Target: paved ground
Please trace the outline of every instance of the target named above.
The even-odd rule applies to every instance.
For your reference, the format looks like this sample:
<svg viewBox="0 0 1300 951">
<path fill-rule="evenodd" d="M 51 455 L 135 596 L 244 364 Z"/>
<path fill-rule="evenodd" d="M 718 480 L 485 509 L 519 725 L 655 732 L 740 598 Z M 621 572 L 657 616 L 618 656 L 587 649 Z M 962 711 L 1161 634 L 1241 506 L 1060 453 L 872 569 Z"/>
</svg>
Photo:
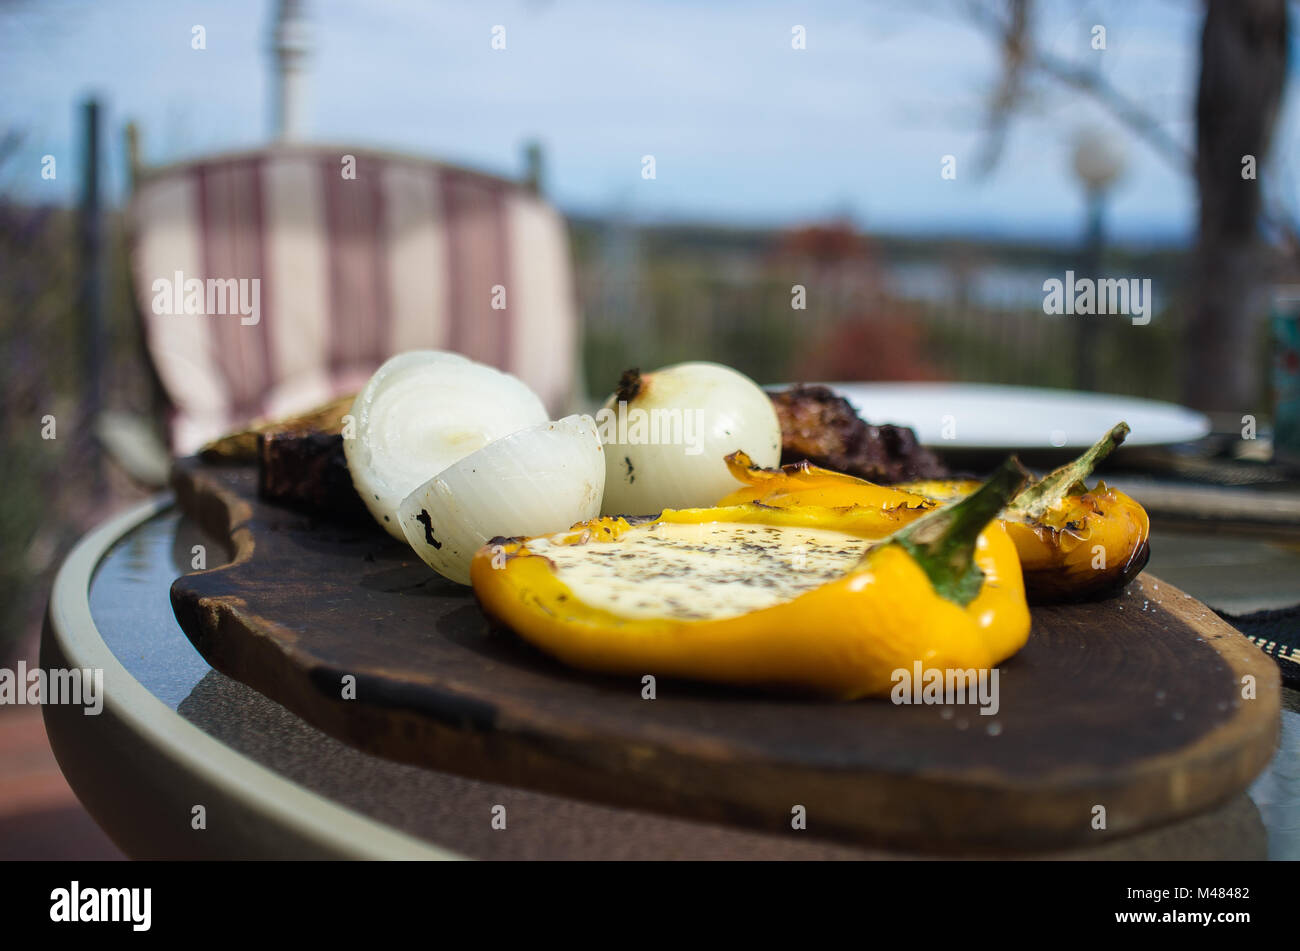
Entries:
<svg viewBox="0 0 1300 951">
<path fill-rule="evenodd" d="M 125 858 L 84 809 L 64 779 L 48 743 L 40 707 L 0 705 L 0 860 L 29 859 L 99 860 Z M 13 662 L 24 657 L 29 667 L 36 664 L 36 638 L 28 637 Z"/>
</svg>

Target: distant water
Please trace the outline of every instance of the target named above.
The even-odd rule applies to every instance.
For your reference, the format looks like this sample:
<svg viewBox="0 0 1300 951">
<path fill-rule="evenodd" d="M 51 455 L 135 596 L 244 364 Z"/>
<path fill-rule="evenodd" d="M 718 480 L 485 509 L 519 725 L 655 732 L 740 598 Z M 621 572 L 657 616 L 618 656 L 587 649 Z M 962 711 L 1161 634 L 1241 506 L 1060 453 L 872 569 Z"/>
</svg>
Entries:
<svg viewBox="0 0 1300 951">
<path fill-rule="evenodd" d="M 936 303 L 951 303 L 963 299 L 977 307 L 991 309 L 1020 309 L 1041 307 L 1045 296 L 1043 282 L 1054 277 L 1064 281 L 1064 271 L 1054 271 L 1038 268 L 1018 268 L 1001 265 L 988 266 L 961 273 L 946 265 L 926 262 L 907 262 L 890 266 L 887 272 L 895 295 L 903 299 Z M 1153 281 L 1152 294 L 1157 302 L 1163 297 L 1160 285 Z M 1107 277 L 1126 277 L 1131 275 L 1108 274 Z"/>
</svg>

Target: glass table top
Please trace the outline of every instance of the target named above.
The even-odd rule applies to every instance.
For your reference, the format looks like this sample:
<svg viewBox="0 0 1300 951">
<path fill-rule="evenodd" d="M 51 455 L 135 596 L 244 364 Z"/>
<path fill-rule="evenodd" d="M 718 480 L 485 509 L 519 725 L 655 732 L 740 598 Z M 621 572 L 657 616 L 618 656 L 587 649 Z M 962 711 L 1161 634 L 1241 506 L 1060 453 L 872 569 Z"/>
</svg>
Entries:
<svg viewBox="0 0 1300 951">
<path fill-rule="evenodd" d="M 869 850 L 704 824 L 575 801 L 392 762 L 361 752 L 321 732 L 261 694 L 211 669 L 190 643 L 174 618 L 169 597 L 171 581 L 192 569 L 196 546 L 202 546 L 208 567 L 219 565 L 228 558 L 224 544 L 207 536 L 171 506 L 126 533 L 106 554 L 92 580 L 89 605 L 101 636 L 127 670 L 166 705 L 199 728 L 261 764 L 326 797 L 422 839 L 466 855 L 487 858 L 839 858 L 872 857 Z M 1150 572 L 1214 606 L 1237 613 L 1300 602 L 1300 544 L 1218 535 L 1153 533 Z M 1286 690 L 1280 753 L 1249 790 L 1268 830 L 1270 858 L 1300 859 L 1300 716 L 1295 692 Z M 520 835 L 495 836 L 487 818 L 497 803 L 511 803 L 510 814 L 537 817 Z"/>
</svg>

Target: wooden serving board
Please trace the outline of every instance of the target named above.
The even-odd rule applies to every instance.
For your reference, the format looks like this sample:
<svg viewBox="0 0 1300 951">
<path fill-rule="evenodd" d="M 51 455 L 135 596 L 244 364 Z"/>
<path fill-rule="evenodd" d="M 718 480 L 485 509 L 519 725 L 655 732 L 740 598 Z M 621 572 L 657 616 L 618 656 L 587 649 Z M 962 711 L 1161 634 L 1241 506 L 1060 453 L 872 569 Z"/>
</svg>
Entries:
<svg viewBox="0 0 1300 951">
<path fill-rule="evenodd" d="M 174 612 L 189 638 L 211 666 L 261 691 L 322 730 L 369 752 L 468 776 L 591 800 L 788 833 L 797 805 L 805 808 L 807 835 L 926 852 L 996 854 L 1084 848 L 1207 810 L 1244 789 L 1272 757 L 1279 727 L 1280 685 L 1276 666 L 1258 649 L 1199 602 L 1145 574 L 1111 602 L 1035 609 L 1030 643 L 1000 668 L 1000 711 L 982 716 L 977 708 L 789 699 L 659 678 L 656 699 L 643 700 L 641 678 L 592 676 L 571 670 L 486 622 L 470 591 L 442 579 L 376 526 L 341 526 L 257 500 L 252 468 L 214 467 L 188 459 L 177 464 L 173 481 L 181 508 L 212 534 L 229 539 L 230 563 L 179 578 L 171 589 Z M 1255 699 L 1242 699 L 1242 677 L 1255 678 Z M 348 675 L 355 678 L 355 700 L 342 697 Z M 1098 805 L 1105 810 L 1105 830 L 1095 828 Z"/>
</svg>

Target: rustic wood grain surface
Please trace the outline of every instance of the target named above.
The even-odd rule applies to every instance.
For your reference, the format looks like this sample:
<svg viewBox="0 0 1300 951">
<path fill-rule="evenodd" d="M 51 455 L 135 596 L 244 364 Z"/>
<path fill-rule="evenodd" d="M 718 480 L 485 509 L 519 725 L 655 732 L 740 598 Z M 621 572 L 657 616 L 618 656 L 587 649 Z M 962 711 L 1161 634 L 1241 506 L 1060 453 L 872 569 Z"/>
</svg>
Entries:
<svg viewBox="0 0 1300 951">
<path fill-rule="evenodd" d="M 182 508 L 230 545 L 229 563 L 182 577 L 172 587 L 172 602 L 181 627 L 209 663 L 292 710 L 317 727 L 367 752 L 494 782 L 760 829 L 789 829 L 794 806 L 805 807 L 809 833 L 841 841 L 949 853 L 1021 853 L 1096 846 L 1204 811 L 1245 789 L 1273 753 L 1278 729 L 1280 689 L 1276 667 L 1237 632 L 1184 593 L 1145 574 L 1117 600 L 1036 610 L 1030 644 L 1001 667 L 1000 710 L 983 717 L 977 707 L 898 706 L 882 701 L 839 703 L 775 698 L 697 684 L 659 680 L 657 700 L 642 700 L 640 678 L 595 677 L 569 670 L 488 624 L 468 590 L 444 581 L 376 527 L 343 526 L 258 501 L 254 469 L 178 463 L 173 482 Z M 347 675 L 356 677 L 356 699 L 342 698 Z M 1255 699 L 1242 699 L 1244 676 L 1254 677 Z M 1106 829 L 1094 828 L 1098 806 L 1105 808 Z"/>
</svg>

